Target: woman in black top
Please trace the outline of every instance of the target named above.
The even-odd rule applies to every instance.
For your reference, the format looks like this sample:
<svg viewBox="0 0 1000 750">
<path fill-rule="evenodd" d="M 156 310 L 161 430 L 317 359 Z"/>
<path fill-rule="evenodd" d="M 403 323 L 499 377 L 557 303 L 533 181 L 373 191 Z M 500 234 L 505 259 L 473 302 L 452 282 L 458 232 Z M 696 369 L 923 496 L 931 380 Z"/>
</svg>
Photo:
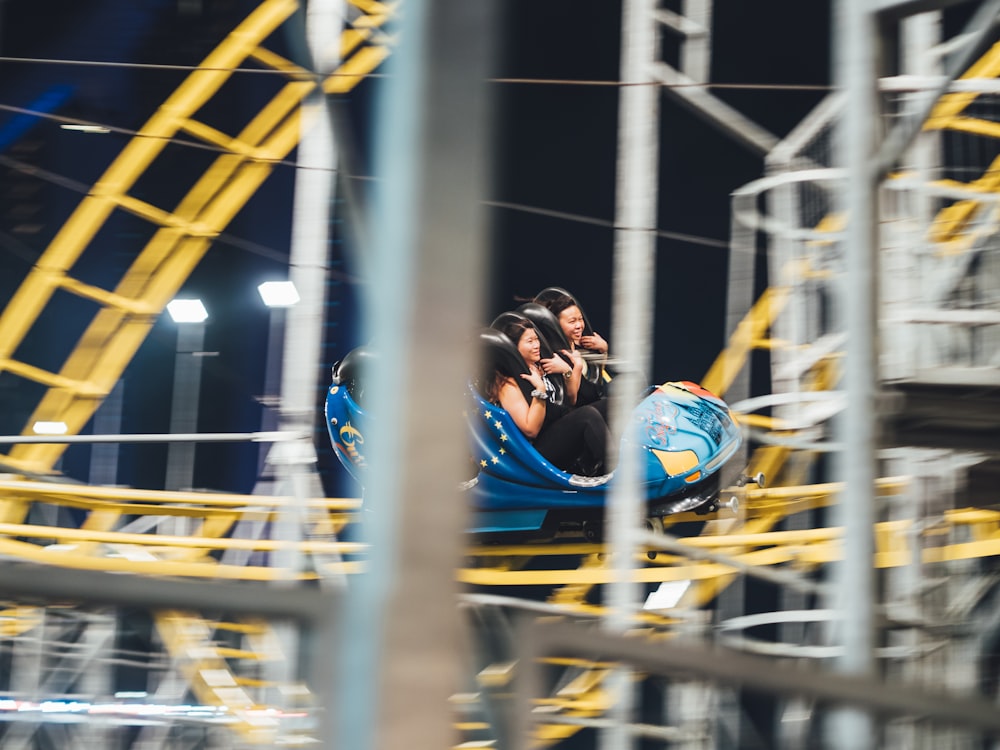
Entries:
<svg viewBox="0 0 1000 750">
<path fill-rule="evenodd" d="M 556 317 L 570 347 L 570 353 L 584 362 L 583 371 L 576 399 L 576 405 L 593 404 L 606 418 L 607 414 L 606 384 L 607 380 L 604 364 L 607 358 L 608 344 L 604 338 L 591 329 L 582 308 L 574 297 L 562 288 L 550 287 L 537 294 L 533 301 L 549 309 Z"/>
<path fill-rule="evenodd" d="M 544 458 L 563 471 L 598 477 L 607 471 L 606 462 L 610 436 L 605 419 L 593 406 L 570 407 L 552 403 L 551 396 L 555 391 L 540 362 L 541 346 L 537 331 L 528 319 L 511 315 L 499 328 L 515 346 L 526 368 L 517 378 L 499 371 L 484 385 L 485 397 L 508 412 L 517 426 Z"/>
</svg>

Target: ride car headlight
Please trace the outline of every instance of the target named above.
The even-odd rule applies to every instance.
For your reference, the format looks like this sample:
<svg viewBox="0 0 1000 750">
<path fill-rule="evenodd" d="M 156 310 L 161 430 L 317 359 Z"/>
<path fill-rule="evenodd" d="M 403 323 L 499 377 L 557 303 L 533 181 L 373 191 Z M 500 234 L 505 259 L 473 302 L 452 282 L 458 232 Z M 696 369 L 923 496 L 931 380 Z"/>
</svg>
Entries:
<svg viewBox="0 0 1000 750">
<path fill-rule="evenodd" d="M 652 453 L 656 456 L 664 470 L 670 476 L 678 476 L 692 469 L 698 465 L 698 457 L 692 450 L 676 451 L 667 451 L 655 449 L 650 449 Z"/>
</svg>

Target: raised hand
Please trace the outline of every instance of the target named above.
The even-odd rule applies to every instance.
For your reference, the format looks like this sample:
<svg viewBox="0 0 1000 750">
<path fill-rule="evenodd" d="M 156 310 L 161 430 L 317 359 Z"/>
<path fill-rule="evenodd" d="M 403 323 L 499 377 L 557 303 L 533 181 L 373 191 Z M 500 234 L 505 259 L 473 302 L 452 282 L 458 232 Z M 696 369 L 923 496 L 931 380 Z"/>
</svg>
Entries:
<svg viewBox="0 0 1000 750">
<path fill-rule="evenodd" d="M 561 357 L 554 356 L 549 358 L 540 360 L 539 365 L 545 374 L 564 374 L 572 372 L 573 367 Z M 566 350 L 562 350 L 567 354 Z"/>
<path fill-rule="evenodd" d="M 580 344 L 583 348 L 605 354 L 608 352 L 609 347 L 607 341 L 597 333 L 595 331 L 590 335 L 583 336 L 580 341 Z"/>
</svg>

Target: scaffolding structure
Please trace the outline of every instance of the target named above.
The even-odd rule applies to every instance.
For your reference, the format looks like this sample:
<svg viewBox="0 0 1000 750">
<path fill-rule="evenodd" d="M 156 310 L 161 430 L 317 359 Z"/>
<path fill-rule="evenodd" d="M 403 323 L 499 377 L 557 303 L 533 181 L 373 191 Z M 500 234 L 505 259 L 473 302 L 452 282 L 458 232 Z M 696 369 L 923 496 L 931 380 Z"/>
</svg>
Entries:
<svg viewBox="0 0 1000 750">
<path fill-rule="evenodd" d="M 657 133 L 657 82 L 766 159 L 766 176 L 733 193 L 727 347 L 703 382 L 738 411 L 750 441 L 749 472 L 768 476 L 767 488 L 732 488 L 740 513 L 714 517 L 694 536 L 681 531 L 694 517 L 680 513 L 663 528 L 643 529 L 628 496 L 618 496 L 609 544 L 461 545 L 461 519 L 449 462 L 458 438 L 443 425 L 426 457 L 411 455 L 366 498 L 386 510 L 361 542 L 342 541 L 343 530 L 357 520 L 358 501 L 313 498 L 294 476 L 284 497 L 147 492 L 35 480 L 52 470 L 65 443 L 25 440 L 4 459 L 12 475 L 0 481 L 0 553 L 6 556 L 0 617 L 0 743 L 1 747 L 238 748 L 316 743 L 355 749 L 451 735 L 454 747 L 637 747 L 639 740 L 668 748 L 969 748 L 999 742 L 998 687 L 1000 511 L 995 504 L 1000 378 L 1000 299 L 997 140 L 1000 135 L 1000 45 L 991 46 L 1000 3 L 978 0 L 964 31 L 940 39 L 945 1 L 842 2 L 841 61 L 857 62 L 832 93 L 788 137 L 778 139 L 708 93 L 712 0 L 691 0 L 675 11 L 650 0 L 625 0 L 623 79 L 638 97 L 622 97 L 622 162 L 616 291 L 622 353 L 642 361 L 641 309 L 648 299 L 650 208 L 659 176 L 647 173 Z M 299 106 L 318 91 L 338 91 L 385 60 L 391 40 L 379 31 L 396 6 L 358 1 L 340 43 L 344 66 L 321 78 L 267 52 L 262 42 L 295 11 L 295 2 L 267 0 L 205 67 L 219 67 L 222 53 L 285 71 L 291 80 L 242 137 L 230 138 L 193 118 L 221 75 L 201 70 L 152 124 L 186 132 L 226 151 L 178 211 L 159 210 L 128 196 L 129 181 L 157 155 L 146 145 L 111 169 L 0 319 L 0 369 L 50 389 L 31 419 L 60 420 L 79 432 L 110 392 L 148 326 L 255 184 L 299 141 Z M 482 131 L 439 117 L 475 92 L 486 54 L 468 29 L 490 29 L 491 14 L 462 2 L 407 2 L 402 71 L 388 110 L 417 123 L 410 142 L 391 132 L 379 143 L 427 161 L 389 160 L 388 184 L 406 188 L 383 198 L 373 260 L 387 268 L 384 295 L 411 304 L 448 335 L 421 352 L 411 350 L 394 319 L 372 324 L 417 370 L 458 378 L 457 318 L 473 319 L 482 257 L 455 238 L 479 234 L 482 220 L 466 186 L 483 182 Z M 156 226 L 149 255 L 113 293 L 71 278 L 73 255 L 83 252 L 103 213 L 130 210 Z M 78 295 L 99 307 L 93 330 L 57 374 L 13 358 L 44 303 L 57 292 Z M 430 423 L 453 404 L 400 390 L 386 404 L 410 398 L 416 426 Z M 902 38 L 899 75 L 874 68 L 882 34 Z M 762 394 L 746 363 L 757 348 L 770 353 L 769 387 Z M 274 439 L 287 446 L 303 440 L 301 408 Z M 403 243 L 388 220 L 418 215 Z M 663 32 L 677 36 L 675 59 L 659 59 Z M 768 278 L 755 279 L 752 259 L 764 248 Z M 446 706 L 439 693 L 455 674 L 461 676 Z M 485 128 L 482 102 L 467 110 Z M 188 534 L 164 534 L 181 517 Z M 497 594 L 528 587 L 533 598 Z M 297 467 L 309 458 L 278 450 Z M 294 342 L 285 359 L 302 367 Z"/>
</svg>

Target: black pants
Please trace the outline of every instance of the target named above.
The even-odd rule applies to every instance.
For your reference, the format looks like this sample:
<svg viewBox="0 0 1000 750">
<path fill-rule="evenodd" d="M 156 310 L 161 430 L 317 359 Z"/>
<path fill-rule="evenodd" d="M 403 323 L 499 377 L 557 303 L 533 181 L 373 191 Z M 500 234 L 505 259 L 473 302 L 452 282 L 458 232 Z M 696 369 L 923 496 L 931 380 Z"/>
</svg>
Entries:
<svg viewBox="0 0 1000 750">
<path fill-rule="evenodd" d="M 611 438 L 605 419 L 597 409 L 590 405 L 572 408 L 568 413 L 546 427 L 534 441 L 534 445 L 541 455 L 561 470 L 590 476 L 598 476 L 609 470 L 607 463 L 608 449 Z"/>
</svg>

